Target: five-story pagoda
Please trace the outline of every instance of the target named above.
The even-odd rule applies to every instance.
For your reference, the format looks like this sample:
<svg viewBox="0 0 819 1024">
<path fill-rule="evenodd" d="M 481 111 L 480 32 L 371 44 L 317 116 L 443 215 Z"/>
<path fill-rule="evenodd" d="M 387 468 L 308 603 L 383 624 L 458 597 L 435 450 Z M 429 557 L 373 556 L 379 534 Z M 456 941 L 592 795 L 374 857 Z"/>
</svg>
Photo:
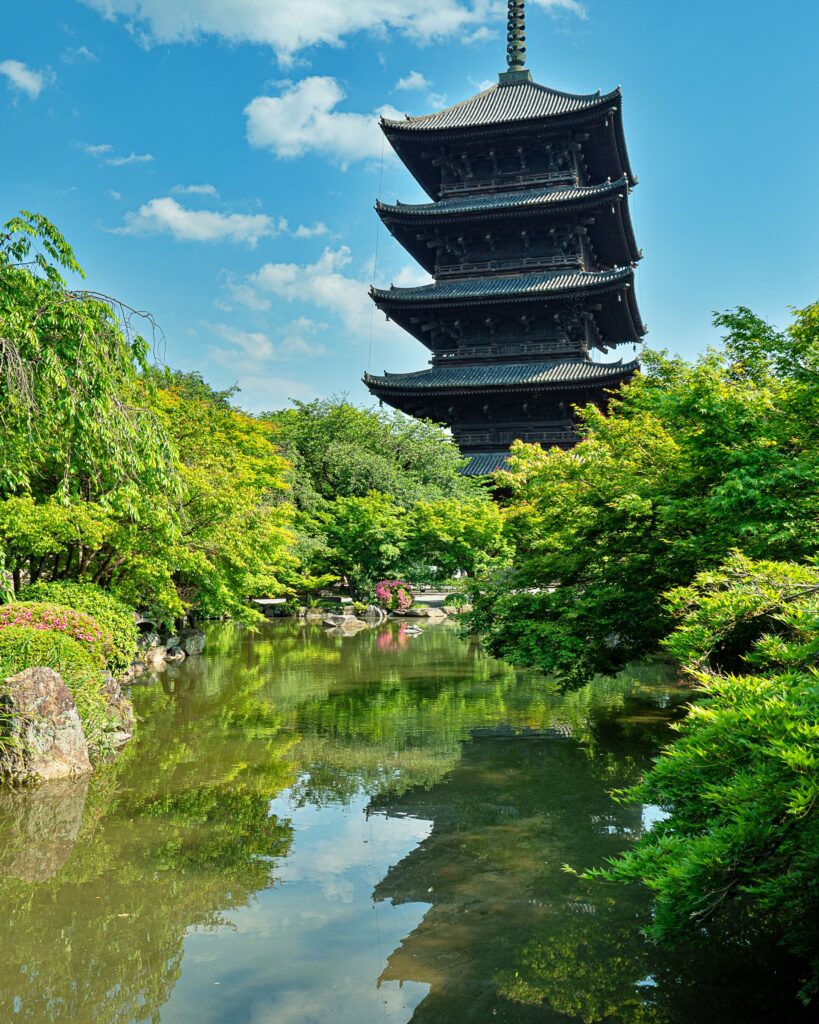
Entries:
<svg viewBox="0 0 819 1024">
<path fill-rule="evenodd" d="M 507 64 L 498 84 L 446 110 L 398 121 L 382 119 L 381 127 L 395 151 L 433 201 L 421 205 L 377 203 L 377 212 L 392 234 L 434 278 L 434 285 L 370 290 L 377 307 L 431 350 L 431 368 L 418 372 L 363 376 L 368 389 L 379 399 L 407 413 L 447 424 L 464 454 L 472 457 L 465 472 L 481 476 L 502 467 L 514 439 L 567 448 L 577 442 L 571 406 L 592 402 L 605 407 L 607 391 L 630 379 L 638 362 L 593 362 L 592 349 L 605 353 L 621 344 L 637 344 L 645 332 L 633 292 L 634 265 L 640 257 L 629 216 L 628 193 L 636 181 L 629 164 L 621 120 L 621 92 L 572 96 L 535 83 L 525 65 L 524 0 L 509 0 Z"/>
</svg>

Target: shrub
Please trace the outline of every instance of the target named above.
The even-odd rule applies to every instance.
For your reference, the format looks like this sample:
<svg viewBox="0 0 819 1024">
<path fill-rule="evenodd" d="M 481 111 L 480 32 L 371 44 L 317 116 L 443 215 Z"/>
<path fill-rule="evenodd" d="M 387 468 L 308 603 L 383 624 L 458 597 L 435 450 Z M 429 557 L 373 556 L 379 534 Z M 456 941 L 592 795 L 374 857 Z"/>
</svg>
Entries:
<svg viewBox="0 0 819 1024">
<path fill-rule="evenodd" d="M 0 631 L 9 627 L 24 626 L 37 630 L 63 633 L 77 641 L 87 650 L 94 652 L 101 666 L 107 662 L 110 645 L 110 638 L 93 617 L 85 613 L 63 605 L 33 601 L 29 602 L 17 602 L 0 606 Z"/>
<path fill-rule="evenodd" d="M 93 616 L 101 627 L 111 635 L 111 648 L 108 658 L 109 667 L 113 670 L 126 669 L 131 663 L 135 655 L 138 635 L 133 609 L 127 604 L 111 595 L 95 584 L 64 581 L 60 582 L 39 582 L 22 589 L 18 596 L 23 600 L 52 601 L 78 610 Z"/>
<path fill-rule="evenodd" d="M 23 625 L 11 625 L 0 629 L 0 681 L 27 668 L 46 667 L 59 672 L 73 696 L 84 728 L 86 739 L 92 752 L 99 753 L 107 748 L 106 736 L 116 721 L 103 691 L 103 682 L 97 653 L 64 632 Z"/>
<path fill-rule="evenodd" d="M 655 908 L 648 932 L 653 938 L 675 940 L 707 935 L 709 928 L 734 931 L 742 921 L 771 933 L 806 964 L 802 996 L 806 1001 L 819 991 L 819 710 L 819 568 L 779 562 L 755 562 L 735 553 L 719 571 L 699 574 L 692 586 L 675 590 L 670 596 L 671 609 L 684 618 L 666 645 L 685 663 L 704 694 L 678 728 L 679 738 L 664 750 L 642 782 L 627 792 L 630 799 L 659 806 L 669 812 L 624 855 L 593 873 L 611 880 L 640 880 L 654 892 Z"/>
<path fill-rule="evenodd" d="M 400 580 L 381 580 L 375 587 L 376 596 L 384 608 L 390 611 L 405 612 L 411 608 L 414 601 L 409 584 Z"/>
</svg>

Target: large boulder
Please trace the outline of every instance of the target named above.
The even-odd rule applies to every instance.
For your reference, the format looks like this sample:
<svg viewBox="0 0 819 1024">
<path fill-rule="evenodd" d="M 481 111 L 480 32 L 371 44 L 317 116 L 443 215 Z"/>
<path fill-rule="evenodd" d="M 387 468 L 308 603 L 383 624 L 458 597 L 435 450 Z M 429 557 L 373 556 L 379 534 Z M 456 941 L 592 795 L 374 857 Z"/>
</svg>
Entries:
<svg viewBox="0 0 819 1024">
<path fill-rule="evenodd" d="M 188 656 L 201 654 L 205 645 L 205 634 L 200 630 L 190 628 L 182 630 L 179 634 L 179 646 L 184 652 Z"/>
<path fill-rule="evenodd" d="M 82 724 L 72 695 L 59 673 L 50 668 L 28 668 L 4 680 L 0 686 L 0 715 L 4 737 L 8 742 L 0 745 L 0 773 L 14 781 L 53 780 L 91 772 L 92 768 Z"/>
</svg>

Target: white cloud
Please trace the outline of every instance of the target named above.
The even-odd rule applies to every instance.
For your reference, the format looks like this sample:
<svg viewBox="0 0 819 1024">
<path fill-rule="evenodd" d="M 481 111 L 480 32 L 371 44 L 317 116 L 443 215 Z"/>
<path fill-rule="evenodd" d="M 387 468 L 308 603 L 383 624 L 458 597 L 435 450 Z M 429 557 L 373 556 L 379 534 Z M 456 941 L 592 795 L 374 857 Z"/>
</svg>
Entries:
<svg viewBox="0 0 819 1024">
<path fill-rule="evenodd" d="M 305 239 L 327 235 L 330 231 L 323 222 L 319 221 L 310 226 L 300 224 L 296 230 L 292 233 L 294 238 Z"/>
<path fill-rule="evenodd" d="M 335 250 L 327 248 L 315 263 L 304 265 L 289 263 L 267 263 L 247 279 L 248 283 L 258 294 L 274 296 L 289 301 L 306 302 L 335 313 L 349 331 L 362 336 L 368 334 L 372 315 L 372 304 L 368 296 L 368 285 L 366 281 L 342 272 L 353 262 L 348 246 L 342 246 Z"/>
<path fill-rule="evenodd" d="M 397 287 L 416 287 L 433 283 L 433 279 L 427 272 L 417 265 L 406 265 L 400 269 L 398 273 L 394 276 L 392 283 Z"/>
<path fill-rule="evenodd" d="M 121 200 L 122 196 L 121 192 L 114 190 L 109 190 L 108 194 L 113 200 L 117 201 Z"/>
<path fill-rule="evenodd" d="M 269 45 L 283 62 L 291 61 L 294 55 L 306 47 L 318 44 L 340 45 L 347 36 L 359 32 L 369 32 L 383 37 L 393 31 L 420 42 L 453 37 L 484 22 L 487 18 L 500 19 L 506 7 L 496 0 L 415 0 L 410 5 L 404 0 L 358 0 L 354 4 L 337 0 L 303 0 L 296 4 L 272 0 L 173 0 L 82 0 L 110 20 L 122 19 L 128 28 L 146 43 L 189 42 L 206 35 L 215 35 L 233 42 L 251 42 Z"/>
<path fill-rule="evenodd" d="M 224 284 L 228 294 L 237 305 L 258 311 L 270 310 L 273 298 L 313 306 L 334 314 L 340 321 L 346 331 L 359 337 L 369 337 L 375 308 L 369 297 L 372 266 L 362 266 L 355 272 L 350 248 L 342 244 L 336 249 L 327 247 L 314 263 L 269 262 L 240 282 L 229 276 Z M 400 287 L 412 287 L 430 283 L 433 278 L 415 265 L 406 265 L 394 276 L 393 283 Z M 320 329 L 326 329 L 327 325 L 302 316 L 288 327 L 288 333 L 301 336 Z M 376 311 L 375 316 L 381 334 L 385 328 L 389 334 L 398 330 Z"/>
<path fill-rule="evenodd" d="M 100 156 L 111 152 L 114 148 L 109 144 L 90 144 L 84 143 L 79 146 L 86 153 L 93 156 Z"/>
<path fill-rule="evenodd" d="M 583 20 L 587 19 L 588 15 L 586 6 L 579 0 L 532 0 L 535 4 L 554 14 L 565 12 L 575 15 Z"/>
<path fill-rule="evenodd" d="M 383 107 L 371 114 L 340 112 L 335 109 L 346 96 L 335 78 L 324 76 L 313 76 L 287 86 L 279 96 L 260 96 L 252 100 L 245 110 L 247 118 L 247 137 L 253 147 L 271 149 L 277 156 L 285 158 L 297 157 L 309 151 L 317 151 L 333 157 L 345 165 L 351 161 L 369 158 L 379 158 L 385 150 L 383 136 L 378 126 L 378 115 L 402 117 L 393 107 Z"/>
<path fill-rule="evenodd" d="M 205 183 L 206 184 L 176 185 L 170 191 L 175 194 L 192 195 L 201 195 L 217 197 L 219 194 L 214 185 Z"/>
<path fill-rule="evenodd" d="M 100 58 L 84 45 L 77 48 L 67 48 L 61 55 L 61 59 L 65 64 L 84 63 L 98 63 Z"/>
<path fill-rule="evenodd" d="M 422 73 L 412 70 L 409 74 L 399 79 L 393 87 L 397 90 L 416 90 L 427 89 L 431 87 L 433 83 L 426 78 Z"/>
<path fill-rule="evenodd" d="M 126 213 L 124 226 L 116 229 L 116 233 L 131 235 L 144 235 L 168 233 L 179 241 L 212 241 L 227 240 L 244 243 L 254 248 L 260 239 L 277 234 L 277 226 L 269 216 L 262 214 L 228 214 L 206 210 L 193 210 L 183 206 L 173 198 L 168 196 L 153 199 L 141 206 L 138 211 Z"/>
<path fill-rule="evenodd" d="M 271 46 L 282 63 L 291 62 L 296 54 L 307 47 L 319 44 L 341 45 L 347 36 L 361 32 L 368 32 L 382 38 L 396 32 L 418 43 L 445 40 L 474 38 L 481 30 L 488 35 L 487 23 L 500 34 L 504 26 L 506 5 L 500 0 L 378 0 L 357 0 L 353 3 L 340 0 L 303 0 L 299 3 L 288 3 L 282 0 L 113 0 L 81 0 L 110 20 L 122 20 L 128 29 L 144 44 L 195 41 L 203 36 L 212 35 L 234 42 L 249 42 Z M 578 0 L 532 0 L 539 6 L 553 13 L 568 13 L 581 17 L 586 17 L 585 6 Z"/>
<path fill-rule="evenodd" d="M 272 358 L 275 354 L 275 349 L 273 343 L 268 336 L 260 332 L 248 332 L 223 323 L 208 324 L 213 333 L 235 347 L 243 355 L 250 358 L 254 363 Z M 227 355 L 232 357 L 235 353 L 228 351 Z M 224 352 L 224 350 L 214 350 L 218 352 Z"/>
<path fill-rule="evenodd" d="M 267 361 L 278 360 L 292 356 L 310 356 L 323 354 L 327 351 L 323 344 L 304 336 L 313 335 L 327 328 L 327 324 L 319 323 L 306 317 L 300 317 L 280 329 L 280 338 L 274 342 L 267 334 L 257 331 L 246 331 L 226 323 L 211 323 L 207 325 L 214 334 L 231 345 L 233 349 L 210 348 L 210 356 L 222 365 L 247 372 L 258 370 L 258 365 Z"/>
<path fill-rule="evenodd" d="M 318 393 L 310 383 L 270 374 L 270 363 L 284 360 L 322 355 L 325 350 L 323 346 L 307 339 L 303 335 L 327 327 L 322 324 L 316 324 L 307 318 L 300 318 L 280 330 L 283 337 L 275 341 L 262 331 L 249 331 L 224 323 L 205 324 L 215 336 L 225 342 L 226 346 L 210 345 L 207 349 L 207 357 L 215 364 L 230 372 L 238 382 L 241 390 L 240 402 L 243 407 L 255 411 L 283 406 L 291 399 L 310 400 Z"/>
<path fill-rule="evenodd" d="M 136 164 L 153 162 L 155 158 L 151 153 L 138 154 L 132 151 L 128 156 L 107 156 L 104 162 L 110 166 L 118 167 Z M 114 147 L 110 144 L 96 144 L 80 143 L 80 148 L 86 153 L 95 157 L 101 157 L 114 152 Z"/>
<path fill-rule="evenodd" d="M 225 274 L 224 288 L 232 302 L 251 310 L 259 312 L 268 311 L 271 307 L 272 303 L 269 297 L 262 295 L 251 285 L 244 283 L 238 282 L 232 274 Z M 218 307 L 230 312 L 232 308 L 231 303 L 218 302 Z"/>
<path fill-rule="evenodd" d="M 154 157 L 151 153 L 139 154 L 132 151 L 129 155 L 112 157 L 106 159 L 105 163 L 111 166 L 118 167 L 134 164 L 145 163 L 154 161 Z"/>
<path fill-rule="evenodd" d="M 30 68 L 21 61 L 8 59 L 0 62 L 0 74 L 6 78 L 11 88 L 19 92 L 25 93 L 32 100 L 37 99 L 45 86 L 55 79 L 54 73 L 49 69 L 38 71 Z"/>
</svg>

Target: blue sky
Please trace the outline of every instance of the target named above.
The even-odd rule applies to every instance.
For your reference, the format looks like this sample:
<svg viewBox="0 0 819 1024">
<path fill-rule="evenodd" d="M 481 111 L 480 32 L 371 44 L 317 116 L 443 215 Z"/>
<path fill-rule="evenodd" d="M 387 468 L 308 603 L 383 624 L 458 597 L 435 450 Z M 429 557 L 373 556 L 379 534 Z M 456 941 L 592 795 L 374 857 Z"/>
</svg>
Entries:
<svg viewBox="0 0 819 1024">
<path fill-rule="evenodd" d="M 92 287 L 152 313 L 164 331 L 163 359 L 176 368 L 200 370 L 218 388 L 239 382 L 242 404 L 253 410 L 281 407 L 289 399 L 346 392 L 356 401 L 369 400 L 360 373 L 423 369 L 426 350 L 372 312 L 366 290 L 374 275 L 380 285 L 425 280 L 400 247 L 377 225 L 373 202 L 422 199 L 413 179 L 383 145 L 374 118 L 380 109 L 418 114 L 461 100 L 495 79 L 504 62 L 505 4 L 489 0 L 5 0 L 0 51 L 1 219 L 27 207 L 53 219 L 76 249 Z M 629 155 L 640 181 L 631 206 L 644 259 L 638 270 L 638 296 L 652 345 L 691 355 L 715 340 L 710 311 L 743 304 L 783 326 L 789 309 L 819 299 L 819 146 L 816 63 L 819 5 L 806 0 L 785 3 L 644 0 L 531 0 L 527 5 L 527 56 L 536 80 L 564 91 L 589 92 L 622 84 Z"/>
</svg>

